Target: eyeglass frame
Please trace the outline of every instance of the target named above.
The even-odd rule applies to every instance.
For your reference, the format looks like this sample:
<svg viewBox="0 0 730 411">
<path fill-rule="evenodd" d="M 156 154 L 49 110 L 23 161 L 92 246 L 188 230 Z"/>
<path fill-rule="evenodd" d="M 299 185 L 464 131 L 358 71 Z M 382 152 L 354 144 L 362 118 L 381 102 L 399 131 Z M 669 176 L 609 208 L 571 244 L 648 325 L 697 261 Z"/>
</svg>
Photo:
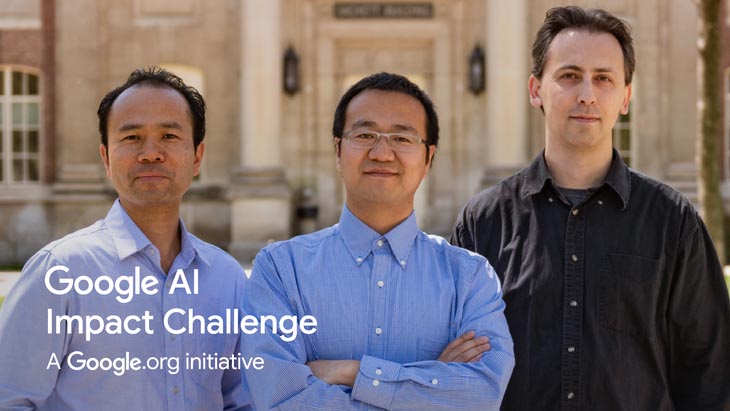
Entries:
<svg viewBox="0 0 730 411">
<path fill-rule="evenodd" d="M 338 137 L 342 140 L 346 139 L 351 140 L 350 136 L 354 132 L 371 133 L 377 135 L 377 137 L 371 147 L 355 147 L 364 150 L 371 150 L 378 145 L 381 137 L 385 137 L 386 145 L 396 152 L 407 153 L 415 152 L 417 150 L 418 144 L 422 143 L 428 147 L 428 141 L 425 139 L 415 134 L 401 132 L 383 133 L 367 129 L 352 129 L 342 133 L 342 137 Z M 399 149 L 393 146 L 390 139 L 393 135 L 398 136 L 403 136 L 414 137 L 418 139 L 418 142 L 413 151 Z"/>
</svg>

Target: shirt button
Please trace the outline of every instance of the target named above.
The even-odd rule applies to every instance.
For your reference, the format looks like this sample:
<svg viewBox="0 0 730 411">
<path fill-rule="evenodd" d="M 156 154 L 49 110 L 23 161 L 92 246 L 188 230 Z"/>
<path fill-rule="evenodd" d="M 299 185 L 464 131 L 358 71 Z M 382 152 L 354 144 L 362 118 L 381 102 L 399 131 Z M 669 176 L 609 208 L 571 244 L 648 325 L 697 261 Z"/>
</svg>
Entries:
<svg viewBox="0 0 730 411">
<path fill-rule="evenodd" d="M 179 389 L 178 386 L 174 386 L 172 391 L 173 393 L 173 394 L 177 395 L 179 393 Z"/>
<path fill-rule="evenodd" d="M 379 327 L 375 329 L 376 336 L 377 335 L 381 335 L 382 333 L 382 329 Z"/>
<path fill-rule="evenodd" d="M 384 286 L 384 281 L 381 280 L 377 282 L 378 287 L 381 288 Z"/>
<path fill-rule="evenodd" d="M 603 205 L 603 201 L 602 200 L 598 200 L 597 202 L 599 205 Z"/>
<path fill-rule="evenodd" d="M 575 352 L 575 347 L 573 346 L 569 346 L 567 349 L 568 352 L 571 353 Z"/>
<path fill-rule="evenodd" d="M 406 261 L 404 260 L 400 260 L 400 264 L 401 266 L 405 266 L 406 265 Z"/>
<path fill-rule="evenodd" d="M 434 385 L 437 385 L 438 383 L 438 379 L 432 379 L 431 383 Z"/>
<path fill-rule="evenodd" d="M 574 209 L 573 208 L 572 213 L 574 216 L 579 214 L 579 210 L 578 209 Z"/>
<path fill-rule="evenodd" d="M 171 338 L 172 342 L 173 341 L 176 339 L 176 335 L 174 334 L 172 334 L 170 338 Z"/>
<path fill-rule="evenodd" d="M 575 396 L 576 395 L 572 392 L 569 392 L 566 397 L 568 398 L 566 399 L 572 400 Z"/>
<path fill-rule="evenodd" d="M 551 204 L 553 201 L 554 201 L 552 197 L 549 197 L 548 200 Z"/>
<path fill-rule="evenodd" d="M 576 300 L 571 300 L 569 304 L 572 307 L 577 307 L 578 304 Z"/>
<path fill-rule="evenodd" d="M 376 379 L 375 381 L 374 379 L 372 385 L 376 387 L 379 386 L 380 382 L 380 381 Z"/>
<path fill-rule="evenodd" d="M 572 256 L 571 254 L 571 259 L 573 262 L 577 262 L 578 261 L 578 257 L 574 254 Z"/>
<path fill-rule="evenodd" d="M 154 255 L 155 251 L 155 250 L 151 248 L 149 249 L 148 250 L 148 254 L 150 255 Z"/>
<path fill-rule="evenodd" d="M 359 258 L 356 258 L 356 262 L 358 263 L 362 263 L 363 259 L 361 257 L 357 257 Z"/>
<path fill-rule="evenodd" d="M 382 370 L 379 368 L 375 370 L 375 374 L 378 375 L 382 375 Z"/>
<path fill-rule="evenodd" d="M 378 240 L 377 243 L 378 246 L 381 247 L 382 247 L 384 243 L 383 242 L 382 240 Z"/>
</svg>

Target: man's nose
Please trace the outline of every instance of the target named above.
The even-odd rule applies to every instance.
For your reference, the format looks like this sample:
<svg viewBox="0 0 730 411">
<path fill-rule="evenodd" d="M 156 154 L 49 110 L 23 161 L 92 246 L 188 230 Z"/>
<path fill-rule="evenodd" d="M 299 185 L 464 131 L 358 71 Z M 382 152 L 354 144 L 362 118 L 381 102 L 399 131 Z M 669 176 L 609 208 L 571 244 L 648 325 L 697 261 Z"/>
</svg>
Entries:
<svg viewBox="0 0 730 411">
<path fill-rule="evenodd" d="M 582 82 L 580 88 L 578 96 L 578 104 L 592 105 L 596 103 L 596 96 L 595 92 L 594 87 L 590 78 L 588 78 Z"/>
<path fill-rule="evenodd" d="M 394 151 L 390 146 L 388 142 L 387 137 L 381 135 L 378 140 L 375 146 L 372 147 L 369 152 L 369 157 L 371 160 L 382 161 L 392 161 L 394 158 Z"/>
<path fill-rule="evenodd" d="M 138 162 L 161 162 L 165 160 L 165 157 L 161 145 L 154 139 L 150 138 L 146 138 L 142 147 L 141 151 L 138 155 Z"/>
</svg>

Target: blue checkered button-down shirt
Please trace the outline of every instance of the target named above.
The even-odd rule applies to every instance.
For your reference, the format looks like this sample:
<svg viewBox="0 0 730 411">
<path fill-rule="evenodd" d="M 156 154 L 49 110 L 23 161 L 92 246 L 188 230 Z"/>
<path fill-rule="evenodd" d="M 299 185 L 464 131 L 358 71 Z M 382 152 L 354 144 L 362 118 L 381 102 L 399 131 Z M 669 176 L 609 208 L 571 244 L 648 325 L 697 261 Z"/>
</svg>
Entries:
<svg viewBox="0 0 730 411">
<path fill-rule="evenodd" d="M 266 364 L 262 370 L 248 369 L 245 374 L 257 410 L 354 410 L 377 409 L 400 410 L 497 410 L 514 365 L 513 347 L 505 317 L 499 280 L 485 259 L 418 230 L 414 214 L 385 235 L 379 235 L 344 207 L 339 224 L 321 231 L 268 246 L 256 258 L 250 280 L 244 290 L 243 308 L 246 314 L 258 316 L 314 315 L 318 322 L 317 332 L 310 335 L 299 333 L 295 341 L 287 342 L 269 332 L 243 336 L 241 346 L 245 356 L 262 356 Z M 469 330 L 490 337 L 491 349 L 478 363 L 444 363 L 436 360 L 448 343 Z M 330 385 L 315 377 L 305 363 L 317 359 L 361 361 L 354 387 Z"/>
</svg>

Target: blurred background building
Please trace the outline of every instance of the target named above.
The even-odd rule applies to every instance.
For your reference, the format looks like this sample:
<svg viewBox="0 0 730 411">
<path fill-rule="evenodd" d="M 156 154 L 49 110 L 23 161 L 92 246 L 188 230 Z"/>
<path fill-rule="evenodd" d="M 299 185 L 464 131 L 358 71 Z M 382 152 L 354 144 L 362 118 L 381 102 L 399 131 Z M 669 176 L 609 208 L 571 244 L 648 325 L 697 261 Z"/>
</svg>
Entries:
<svg viewBox="0 0 730 411">
<path fill-rule="evenodd" d="M 46 243 L 103 217 L 115 197 L 99 158 L 96 110 L 103 94 L 124 81 L 133 68 L 150 65 L 166 67 L 200 90 L 208 103 L 207 146 L 201 174 L 185 198 L 182 215 L 191 231 L 248 262 L 264 243 L 336 223 L 345 197 L 335 166 L 331 127 L 334 108 L 341 94 L 360 77 L 382 70 L 404 74 L 427 90 L 435 102 L 440 118 L 442 138 L 433 169 L 417 194 L 416 213 L 424 231 L 447 236 L 460 208 L 472 194 L 525 166 L 544 146 L 543 114 L 529 106 L 526 83 L 529 75 L 531 41 L 548 8 L 565 3 L 549 0 L 435 0 L 429 1 L 267 0 L 1 0 L 0 5 L 0 264 L 20 264 Z M 695 154 L 697 82 L 697 8 L 690 0 L 583 0 L 574 4 L 607 9 L 628 21 L 633 27 L 638 61 L 630 113 L 620 118 L 614 134 L 615 145 L 632 167 L 675 186 L 691 199 L 696 199 Z M 722 74 L 724 115 L 717 156 L 724 176 L 723 193 L 730 207 L 730 0 L 723 0 L 722 20 L 723 40 Z"/>
</svg>

